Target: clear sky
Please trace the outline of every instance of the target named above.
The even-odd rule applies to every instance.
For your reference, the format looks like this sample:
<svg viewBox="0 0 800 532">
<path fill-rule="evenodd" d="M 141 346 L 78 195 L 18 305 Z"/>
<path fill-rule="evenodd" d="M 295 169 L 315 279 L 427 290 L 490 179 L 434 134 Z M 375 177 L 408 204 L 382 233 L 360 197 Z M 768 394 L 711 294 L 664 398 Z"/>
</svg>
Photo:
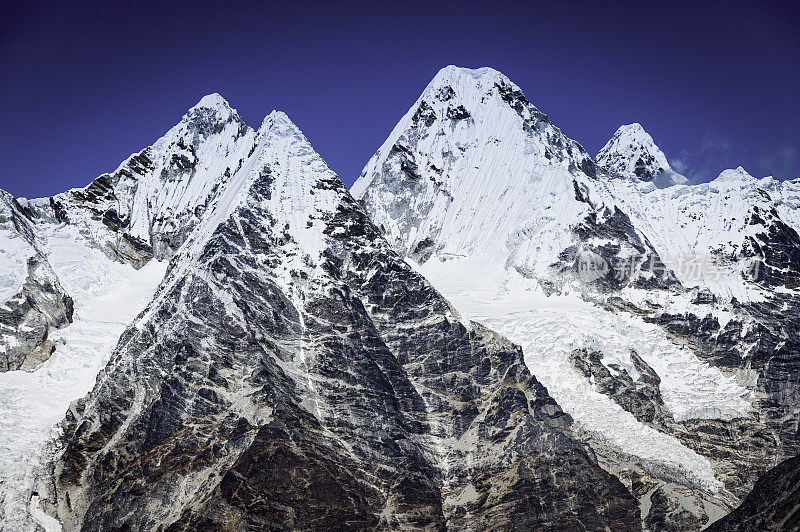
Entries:
<svg viewBox="0 0 800 532">
<path fill-rule="evenodd" d="M 796 2 L 684 1 L 658 2 L 410 2 L 178 2 L 173 0 L 109 2 L 11 2 L 0 6 L 0 187 L 23 197 L 45 196 L 85 184 L 158 138 L 206 93 L 220 92 L 253 127 L 273 108 L 285 110 L 348 186 L 435 73 L 444 65 L 492 66 L 509 76 L 552 121 L 594 155 L 621 123 L 641 122 L 679 170 L 695 180 L 712 179 L 723 169 L 741 165 L 756 176 L 800 177 L 800 12 Z"/>
</svg>

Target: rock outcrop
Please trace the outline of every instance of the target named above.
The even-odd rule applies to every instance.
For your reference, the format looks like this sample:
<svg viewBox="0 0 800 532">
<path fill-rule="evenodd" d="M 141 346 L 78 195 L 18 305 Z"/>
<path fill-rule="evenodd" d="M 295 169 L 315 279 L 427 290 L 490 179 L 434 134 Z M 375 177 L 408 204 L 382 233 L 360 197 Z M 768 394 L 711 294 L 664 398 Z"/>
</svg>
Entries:
<svg viewBox="0 0 800 532">
<path fill-rule="evenodd" d="M 55 347 L 50 338 L 51 331 L 66 326 L 73 321 L 73 299 L 65 292 L 50 265 L 47 258 L 40 250 L 30 221 L 24 216 L 20 204 L 7 193 L 0 191 L 0 239 L 5 244 L 0 259 L 3 269 L 3 298 L 0 302 L 0 372 L 31 369 L 49 358 Z"/>
<path fill-rule="evenodd" d="M 794 457 L 786 460 L 766 473 L 758 479 L 751 492 L 733 512 L 709 526 L 708 531 L 740 531 L 744 532 L 769 530 L 774 531 L 790 531 L 800 529 L 800 457 Z"/>
</svg>

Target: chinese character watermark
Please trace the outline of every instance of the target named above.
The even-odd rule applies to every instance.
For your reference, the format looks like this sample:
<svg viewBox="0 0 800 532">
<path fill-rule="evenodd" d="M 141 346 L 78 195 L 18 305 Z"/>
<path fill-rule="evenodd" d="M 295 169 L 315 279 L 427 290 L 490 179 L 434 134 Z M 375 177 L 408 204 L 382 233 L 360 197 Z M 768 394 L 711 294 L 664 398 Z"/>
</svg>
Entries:
<svg viewBox="0 0 800 532">
<path fill-rule="evenodd" d="M 679 255 L 668 257 L 660 257 L 655 254 L 634 254 L 622 257 L 617 256 L 607 259 L 590 250 L 583 250 L 577 254 L 574 265 L 576 275 L 582 282 L 591 283 L 607 276 L 619 282 L 625 282 L 633 278 L 638 270 L 648 278 L 677 279 L 683 282 L 701 281 L 714 282 L 737 279 L 753 282 L 760 280 L 763 266 L 762 261 L 751 257 L 721 257 L 711 254 Z"/>
</svg>

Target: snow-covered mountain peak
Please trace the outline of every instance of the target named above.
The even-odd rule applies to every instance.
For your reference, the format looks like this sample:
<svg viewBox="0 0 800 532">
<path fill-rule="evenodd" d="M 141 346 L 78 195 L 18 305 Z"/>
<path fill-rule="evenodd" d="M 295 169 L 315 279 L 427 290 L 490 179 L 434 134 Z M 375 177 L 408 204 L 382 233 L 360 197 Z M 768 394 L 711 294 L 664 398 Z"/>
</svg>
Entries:
<svg viewBox="0 0 800 532">
<path fill-rule="evenodd" d="M 634 179 L 650 182 L 661 188 L 678 184 L 685 184 L 689 181 L 683 176 L 672 170 L 664 153 L 655 143 L 653 139 L 638 122 L 620 126 L 613 136 L 599 152 L 595 161 L 611 173 Z"/>
<path fill-rule="evenodd" d="M 450 65 L 441 69 L 434 77 L 423 92 L 421 99 L 426 100 L 437 98 L 445 101 L 456 95 L 461 99 L 468 98 L 469 96 L 480 97 L 497 84 L 504 85 L 510 85 L 519 90 L 507 77 L 498 71 L 489 67 L 483 67 L 475 69 Z"/>
<path fill-rule="evenodd" d="M 519 87 L 502 73 L 490 67 L 469 68 L 450 65 L 441 69 L 426 87 L 414 107 L 418 110 L 418 117 L 424 118 L 426 122 L 433 116 L 445 117 L 455 121 L 468 119 L 476 115 L 475 119 L 485 122 L 492 119 L 505 108 L 509 108 L 526 120 L 533 118 L 547 121 L 547 117 L 527 100 Z"/>
<path fill-rule="evenodd" d="M 261 219 L 269 221 L 268 225 L 280 230 L 288 242 L 303 244 L 291 252 L 299 256 L 319 255 L 324 247 L 322 232 L 326 227 L 324 223 L 312 221 L 330 218 L 347 190 L 334 172 L 330 170 L 297 125 L 283 111 L 272 111 L 263 121 L 255 135 L 255 145 L 237 172 L 232 174 L 186 245 L 184 266 L 188 266 L 203 253 L 208 242 L 220 231 L 220 227 L 232 221 L 237 224 L 245 212 L 258 211 Z"/>
<path fill-rule="evenodd" d="M 652 144 L 654 144 L 652 137 L 646 131 L 640 123 L 634 122 L 635 123 L 621 125 L 615 133 L 615 136 L 626 136 L 632 138 L 636 138 L 648 141 Z"/>
<path fill-rule="evenodd" d="M 288 116 L 285 112 L 278 110 L 273 110 L 264 118 L 257 132 L 257 137 L 260 138 L 271 132 L 274 135 L 280 132 L 283 136 L 292 135 L 299 135 L 303 136 L 302 132 L 299 128 Z"/>
<path fill-rule="evenodd" d="M 395 160 L 414 187 L 427 187 L 433 195 L 451 196 L 457 187 L 476 189 L 487 186 L 525 187 L 533 168 L 561 168 L 570 172 L 582 172 L 594 177 L 597 168 L 592 159 L 578 143 L 566 137 L 546 116 L 527 100 L 519 87 L 498 71 L 487 67 L 476 69 L 448 66 L 439 71 L 379 149 L 351 190 L 355 197 L 361 198 L 376 175 L 384 173 L 372 165 L 389 158 Z M 485 171 L 475 172 L 478 162 L 470 154 L 495 160 L 482 168 L 498 168 L 497 174 L 488 175 Z M 525 155 L 525 163 L 511 161 L 517 152 Z M 499 171 L 500 166 L 511 171 Z"/>
<path fill-rule="evenodd" d="M 204 214 L 214 203 L 231 178 L 243 165 L 255 148 L 256 134 L 219 94 L 214 93 L 204 97 L 184 114 L 180 121 L 150 146 L 130 156 L 113 172 L 101 175 L 86 187 L 69 191 L 49 198 L 26 201 L 27 210 L 36 220 L 71 224 L 81 228 L 81 232 L 110 256 L 139 268 L 153 257 L 160 259 L 170 258 Z"/>
<path fill-rule="evenodd" d="M 663 168 L 670 168 L 666 157 L 662 151 L 656 144 L 652 137 L 643 127 L 640 123 L 635 122 L 630 124 L 625 124 L 619 127 L 605 147 L 612 148 L 616 147 L 618 150 L 631 149 L 643 149 L 652 154 L 657 164 Z M 602 149 L 600 153 L 605 152 Z M 598 159 L 600 158 L 600 154 L 598 154 Z"/>
<path fill-rule="evenodd" d="M 741 183 L 751 183 L 757 181 L 757 179 L 746 171 L 741 165 L 735 169 L 727 169 L 720 173 L 718 177 L 713 180 L 714 183 L 721 183 L 725 182 L 734 183 L 738 182 Z"/>
<path fill-rule="evenodd" d="M 490 80 L 494 81 L 501 80 L 509 81 L 505 75 L 493 68 L 489 67 L 480 67 L 476 68 L 462 67 L 455 65 L 447 65 L 439 70 L 432 80 L 430 84 L 440 84 L 444 82 L 467 78 L 471 78 L 477 80 Z"/>
<path fill-rule="evenodd" d="M 208 109 L 225 113 L 236 112 L 225 99 L 218 93 L 214 92 L 214 93 L 209 94 L 202 97 L 199 102 L 189 109 L 189 113 L 199 109 Z"/>
<path fill-rule="evenodd" d="M 746 243 L 752 257 L 759 243 L 774 240 L 758 220 L 770 221 L 766 208 L 750 216 L 727 203 L 726 195 L 689 186 L 652 190 L 687 181 L 671 169 L 667 158 L 640 124 L 621 126 L 596 160 L 608 169 L 598 171 L 595 161 L 583 162 L 586 153 L 529 103 L 518 87 L 492 71 L 478 72 L 448 66 L 433 81 L 368 163 L 352 190 L 392 246 L 446 295 L 462 315 L 491 326 L 522 346 L 529 367 L 584 428 L 626 455 L 667 472 L 680 462 L 680 473 L 668 478 L 682 484 L 687 476 L 716 493 L 720 487 L 710 460 L 674 435 L 684 429 L 655 428 L 648 419 L 628 416 L 617 401 L 595 387 L 591 375 L 575 373 L 575 349 L 593 349 L 615 359 L 612 366 L 640 376 L 632 352 L 660 379 L 665 412 L 679 423 L 697 419 L 728 420 L 747 416 L 752 408 L 747 389 L 669 338 L 691 311 L 694 328 L 714 324 L 696 335 L 724 334 L 738 326 L 734 312 L 722 307 L 734 298 L 748 302 L 748 281 L 738 274 L 736 258 Z M 764 239 L 733 241 L 750 219 L 746 230 Z"/>
<path fill-rule="evenodd" d="M 247 127 L 244 121 L 223 97 L 216 92 L 203 97 L 197 104 L 188 109 L 179 122 L 152 146 L 157 149 L 182 137 L 186 140 L 190 140 L 196 145 L 200 139 L 221 133 L 231 123 L 235 129 L 241 129 L 242 135 Z"/>
</svg>

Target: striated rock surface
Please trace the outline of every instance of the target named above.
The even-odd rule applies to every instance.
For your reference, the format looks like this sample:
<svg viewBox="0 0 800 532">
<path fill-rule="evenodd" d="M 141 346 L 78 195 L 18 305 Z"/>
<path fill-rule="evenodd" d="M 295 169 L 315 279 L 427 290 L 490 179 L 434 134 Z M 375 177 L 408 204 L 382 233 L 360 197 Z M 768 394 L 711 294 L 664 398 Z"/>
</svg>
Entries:
<svg viewBox="0 0 800 532">
<path fill-rule="evenodd" d="M 800 456 L 786 460 L 760 477 L 749 494 L 738 508 L 722 519 L 713 523 L 707 530 L 712 531 L 790 531 L 800 529 Z"/>
<path fill-rule="evenodd" d="M 673 421 L 671 414 L 665 405 L 659 387 L 661 380 L 657 373 L 633 351 L 629 353 L 638 377 L 635 381 L 625 368 L 614 362 L 603 364 L 602 353 L 584 349 L 572 351 L 569 362 L 590 381 L 598 392 L 610 397 L 625 410 L 631 413 L 637 420 L 664 431 Z"/>
<path fill-rule="evenodd" d="M 477 324 L 465 322 L 431 286 L 393 253 L 361 209 L 300 133 L 282 113 L 272 113 L 258 131 L 255 151 L 180 249 L 152 303 L 123 335 L 112 359 L 88 397 L 71 408 L 62 438 L 65 448 L 55 467 L 58 516 L 67 529 L 85 529 L 374 528 L 487 529 L 639 529 L 637 503 L 621 483 L 598 466 L 591 450 L 574 437 L 572 423 L 525 366 L 519 348 Z"/>
</svg>

